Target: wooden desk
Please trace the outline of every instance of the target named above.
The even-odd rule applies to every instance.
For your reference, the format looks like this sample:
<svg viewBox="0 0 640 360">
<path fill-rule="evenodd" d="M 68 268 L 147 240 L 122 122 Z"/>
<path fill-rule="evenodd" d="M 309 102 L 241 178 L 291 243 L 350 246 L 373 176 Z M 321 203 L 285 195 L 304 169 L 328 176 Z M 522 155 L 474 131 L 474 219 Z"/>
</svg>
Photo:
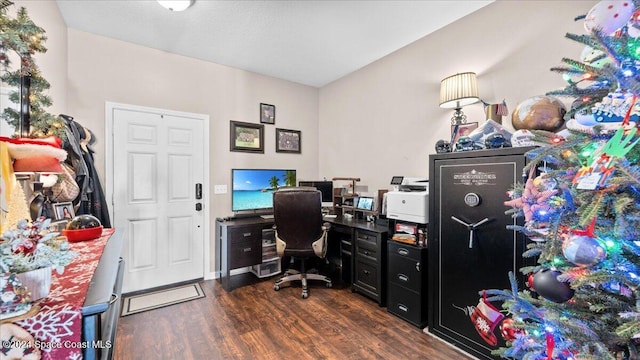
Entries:
<svg viewBox="0 0 640 360">
<path fill-rule="evenodd" d="M 388 231 L 388 227 L 361 220 L 347 219 L 340 216 L 335 218 L 325 217 L 324 221 L 331 224 L 327 257 L 331 259 L 339 259 L 343 282 L 352 283 L 353 291 L 359 292 L 377 301 L 381 307 L 386 304 L 386 243 Z M 226 220 L 219 219 L 216 222 L 216 262 L 219 273 L 219 282 L 226 291 L 231 291 L 230 270 L 260 264 L 262 260 L 262 230 L 271 228 L 275 220 L 257 217 Z"/>
</svg>

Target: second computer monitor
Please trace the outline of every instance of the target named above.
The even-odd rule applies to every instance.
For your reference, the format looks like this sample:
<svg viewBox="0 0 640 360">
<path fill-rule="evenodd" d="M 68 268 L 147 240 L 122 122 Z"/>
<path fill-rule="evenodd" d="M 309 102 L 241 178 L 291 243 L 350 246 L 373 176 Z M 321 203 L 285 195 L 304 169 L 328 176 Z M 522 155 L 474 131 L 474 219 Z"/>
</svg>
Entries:
<svg viewBox="0 0 640 360">
<path fill-rule="evenodd" d="M 319 190 L 322 194 L 322 206 L 327 207 L 333 206 L 333 181 L 299 181 L 297 185 L 302 186 L 314 187 Z"/>
</svg>

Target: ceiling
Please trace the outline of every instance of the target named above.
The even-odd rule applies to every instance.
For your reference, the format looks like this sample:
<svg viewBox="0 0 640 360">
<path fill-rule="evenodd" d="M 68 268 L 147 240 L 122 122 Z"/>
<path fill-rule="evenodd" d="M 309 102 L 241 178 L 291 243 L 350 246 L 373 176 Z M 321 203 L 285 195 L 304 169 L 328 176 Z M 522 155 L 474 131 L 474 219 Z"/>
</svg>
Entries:
<svg viewBox="0 0 640 360">
<path fill-rule="evenodd" d="M 352 1 L 327 0 L 321 1 L 242 1 L 198 0 L 184 12 L 172 12 L 161 7 L 156 1 L 148 0 L 125 1 L 103 0 L 58 0 L 57 4 L 68 27 L 82 31 L 165 51 L 316 87 L 321 87 L 369 64 L 427 35 L 464 16 L 490 4 L 494 0 L 446 1 L 433 0 L 411 1 L 356 0 Z"/>
</svg>

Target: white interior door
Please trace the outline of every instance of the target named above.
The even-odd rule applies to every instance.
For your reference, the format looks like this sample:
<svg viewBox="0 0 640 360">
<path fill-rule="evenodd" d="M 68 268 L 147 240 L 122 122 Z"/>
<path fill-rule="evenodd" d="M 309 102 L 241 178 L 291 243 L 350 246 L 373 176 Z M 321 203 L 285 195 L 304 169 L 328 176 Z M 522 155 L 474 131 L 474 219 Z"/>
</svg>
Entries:
<svg viewBox="0 0 640 360">
<path fill-rule="evenodd" d="M 203 208 L 205 203 L 204 198 L 198 199 L 196 195 L 196 184 L 201 184 L 203 193 L 208 188 L 205 183 L 205 141 L 204 120 L 187 114 L 169 113 L 153 109 L 139 108 L 117 108 L 112 108 L 113 156 L 113 211 L 114 227 L 125 229 L 125 244 L 123 252 L 125 263 L 123 292 L 131 292 L 204 277 L 204 252 L 205 226 L 208 230 L 208 221 Z"/>
</svg>

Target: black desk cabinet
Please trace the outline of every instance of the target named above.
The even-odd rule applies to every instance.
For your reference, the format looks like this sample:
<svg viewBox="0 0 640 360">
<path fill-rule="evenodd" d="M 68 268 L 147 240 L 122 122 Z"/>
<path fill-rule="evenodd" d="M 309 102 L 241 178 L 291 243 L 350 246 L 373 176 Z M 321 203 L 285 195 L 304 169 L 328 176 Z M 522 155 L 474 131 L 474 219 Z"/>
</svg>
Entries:
<svg viewBox="0 0 640 360">
<path fill-rule="evenodd" d="M 220 272 L 219 280 L 223 288 L 227 291 L 231 291 L 230 270 L 261 264 L 262 260 L 262 230 L 266 228 L 271 228 L 273 224 L 273 219 L 263 219 L 259 217 L 250 218 L 227 221 L 220 220 L 216 221 L 216 236 L 218 251 L 216 251 L 216 263 Z"/>
<path fill-rule="evenodd" d="M 420 328 L 424 328 L 427 324 L 427 248 L 390 241 L 387 243 L 388 249 L 388 303 L 387 311 L 393 314 Z"/>
<path fill-rule="evenodd" d="M 429 311 L 428 324 L 430 332 L 480 359 L 494 359 L 490 351 L 505 344 L 496 325 L 494 333 L 498 339 L 498 345 L 494 347 L 482 340 L 470 318 L 468 307 L 476 307 L 480 298 L 479 291 L 486 289 L 509 289 L 508 271 L 512 271 L 519 277 L 520 287 L 525 282 L 518 270 L 525 264 L 521 255 L 525 248 L 525 238 L 522 234 L 506 229 L 507 225 L 517 222 L 504 212 L 509 209 L 503 203 L 510 198 L 505 193 L 517 182 L 522 181 L 522 170 L 525 164 L 525 152 L 532 148 L 512 148 L 510 149 L 486 150 L 429 155 L 429 195 L 428 268 L 429 275 L 428 294 Z M 473 243 L 470 245 L 470 233 L 466 226 L 456 221 L 452 217 L 467 223 L 475 223 L 488 218 L 474 233 Z"/>
<path fill-rule="evenodd" d="M 387 255 L 386 246 L 388 234 L 388 227 L 357 219 L 347 219 L 339 215 L 337 218 L 325 218 L 331 225 L 329 251 L 330 253 L 332 247 L 336 250 L 336 239 L 341 243 L 339 247 L 342 264 L 342 271 L 343 280 L 347 280 L 347 275 L 351 280 L 352 291 L 362 294 L 378 302 L 379 306 L 385 306 L 387 298 L 386 293 L 387 284 L 386 277 Z M 347 267 L 351 268 L 351 272 Z"/>
<path fill-rule="evenodd" d="M 377 301 L 380 306 L 386 306 L 386 241 L 387 233 L 370 231 L 356 228 L 354 232 L 354 273 L 353 290 L 361 293 Z"/>
<path fill-rule="evenodd" d="M 338 268 L 340 279 L 344 284 L 352 284 L 353 254 L 353 228 L 336 222 L 332 222 L 329 233 L 329 244 L 327 254 L 327 258 L 330 264 Z M 339 247 L 335 245 L 339 243 Z"/>
</svg>

